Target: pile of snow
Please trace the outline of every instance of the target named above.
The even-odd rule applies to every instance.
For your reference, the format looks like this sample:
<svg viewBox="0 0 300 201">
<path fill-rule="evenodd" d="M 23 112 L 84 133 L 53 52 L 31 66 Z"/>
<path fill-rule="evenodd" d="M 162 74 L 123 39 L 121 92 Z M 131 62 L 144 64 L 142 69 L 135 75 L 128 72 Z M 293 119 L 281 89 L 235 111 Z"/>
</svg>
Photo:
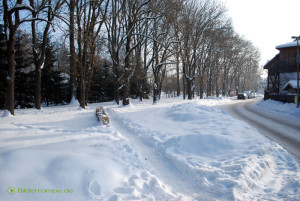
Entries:
<svg viewBox="0 0 300 201">
<path fill-rule="evenodd" d="M 73 96 L 69 105 L 70 106 L 75 106 L 79 107 L 80 105 L 79 101 L 76 99 L 75 98 L 74 96 Z"/>
<path fill-rule="evenodd" d="M 265 101 L 263 100 L 257 102 L 256 106 L 263 110 L 265 110 L 273 112 L 279 115 L 294 117 L 300 118 L 300 108 L 296 108 L 296 104 L 292 103 L 285 103 L 278 101 L 270 100 L 270 99 Z"/>
<path fill-rule="evenodd" d="M 98 123 L 95 114 L 95 110 L 100 104 L 89 105 L 86 110 L 79 110 L 77 105 L 49 107 L 39 111 L 34 109 L 19 109 L 15 111 L 16 117 L 9 116 L 0 118 L 1 129 L 0 140 L 0 195 L 3 200 L 36 201 L 41 200 L 66 200 L 85 201 L 94 200 L 214 200 L 300 200 L 300 172 L 299 165 L 289 153 L 277 144 L 270 141 L 246 124 L 231 117 L 225 112 L 208 106 L 228 103 L 234 100 L 214 99 L 183 101 L 177 97 L 172 99 L 162 99 L 159 103 L 154 105 L 149 101 L 132 104 L 128 107 L 122 107 L 109 103 L 101 104 L 110 118 L 110 127 L 102 126 Z M 29 189 L 43 189 L 72 190 L 72 193 L 18 193 L 18 188 Z M 10 186 L 15 187 L 16 191 L 12 196 L 7 191 Z"/>
<path fill-rule="evenodd" d="M 0 119 L 1 128 L 0 141 L 0 190 L 1 200 L 35 201 L 72 200 L 76 201 L 101 200 L 170 200 L 183 198 L 177 193 L 173 193 L 169 187 L 161 182 L 159 178 L 152 174 L 144 164 L 138 153 L 132 149 L 132 145 L 117 130 L 112 127 L 100 126 L 95 116 L 95 108 L 100 104 L 96 104 L 79 111 L 77 106 L 61 106 L 44 108 L 40 111 L 33 109 L 16 110 L 14 118 L 10 116 Z M 73 193 L 31 193 L 35 190 L 44 192 L 48 190 L 69 190 Z M 10 186 L 15 188 L 15 193 L 11 196 L 7 191 Z M 18 193 L 18 189 L 25 189 L 26 193 Z"/>
<path fill-rule="evenodd" d="M 5 109 L 1 117 L 5 118 L 6 117 L 13 117 L 13 115 L 11 115 L 10 111 L 6 110 Z"/>
<path fill-rule="evenodd" d="M 291 155 L 279 145 L 269 140 L 243 122 L 234 119 L 225 112 L 207 106 L 207 100 L 194 101 L 166 104 L 162 101 L 157 105 L 137 105 L 133 108 L 110 108 L 109 112 L 115 120 L 112 124 L 120 129 L 126 127 L 122 133 L 129 138 L 137 138 L 134 143 L 139 145 L 135 148 L 147 156 L 151 160 L 154 174 L 159 175 L 163 182 L 170 185 L 175 191 L 184 194 L 191 194 L 194 200 L 255 200 L 300 199 L 300 174 L 299 165 Z M 151 151 L 143 151 L 145 145 L 151 147 Z M 158 160 L 154 154 L 164 156 Z M 165 163 L 167 165 L 155 165 Z"/>
<path fill-rule="evenodd" d="M 283 89 L 284 89 L 288 86 L 290 85 L 292 88 L 297 89 L 297 80 L 292 80 L 288 81 L 284 86 Z M 300 84 L 300 81 L 299 82 Z"/>
</svg>

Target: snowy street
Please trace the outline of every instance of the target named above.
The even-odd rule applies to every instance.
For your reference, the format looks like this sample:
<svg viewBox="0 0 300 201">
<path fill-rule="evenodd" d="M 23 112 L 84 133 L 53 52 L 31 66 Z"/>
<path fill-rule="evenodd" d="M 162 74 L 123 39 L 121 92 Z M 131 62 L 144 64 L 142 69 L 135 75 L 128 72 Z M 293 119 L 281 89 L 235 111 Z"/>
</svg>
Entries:
<svg viewBox="0 0 300 201">
<path fill-rule="evenodd" d="M 32 201 L 73 200 L 77 201 L 116 200 L 238 200 L 300 200 L 300 166 L 293 156 L 281 146 L 265 137 L 252 127 L 244 122 L 230 116 L 228 112 L 218 109 L 222 106 L 239 103 L 235 100 L 210 98 L 203 100 L 184 101 L 180 98 L 161 99 L 158 104 L 152 104 L 151 100 L 140 103 L 133 99 L 130 106 L 117 106 L 110 102 L 89 105 L 86 110 L 78 109 L 78 105 L 46 107 L 40 111 L 33 109 L 16 110 L 16 116 L 0 117 L 0 200 Z M 95 110 L 99 105 L 103 106 L 110 118 L 110 127 L 100 125 L 95 116 Z M 72 193 L 58 193 L 65 189 L 72 190 Z M 10 187 L 14 187 L 15 191 L 11 192 Z M 45 193 L 45 189 L 53 190 Z"/>
<path fill-rule="evenodd" d="M 0 201 L 300 201 L 300 26 L 296 26 L 300 5 L 300 0 L 280 1 L 236 0 L 134 0 L 1 0 L 0 4 L 2 16 L 0 28 Z"/>
<path fill-rule="evenodd" d="M 295 118 L 290 116 L 284 116 L 272 113 L 270 109 L 263 109 L 255 104 L 261 99 L 250 99 L 252 100 L 242 101 L 236 104 L 230 104 L 224 105 L 217 107 L 225 110 L 235 117 L 244 121 L 256 128 L 259 132 L 263 134 L 267 137 L 273 140 L 291 152 L 296 158 L 300 163 L 300 127 L 299 118 Z"/>
</svg>

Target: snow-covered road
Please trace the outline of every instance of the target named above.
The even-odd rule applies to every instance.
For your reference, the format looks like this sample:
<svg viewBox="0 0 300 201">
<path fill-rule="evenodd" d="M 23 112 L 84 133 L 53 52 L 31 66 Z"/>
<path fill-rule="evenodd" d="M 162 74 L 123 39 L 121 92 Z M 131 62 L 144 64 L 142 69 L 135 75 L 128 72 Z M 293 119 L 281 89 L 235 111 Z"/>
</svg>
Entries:
<svg viewBox="0 0 300 201">
<path fill-rule="evenodd" d="M 263 200 L 300 200 L 300 169 L 299 165 L 292 155 L 281 146 L 258 133 L 256 129 L 243 122 L 233 118 L 225 111 L 214 108 L 215 105 L 222 105 L 238 102 L 232 99 L 210 98 L 203 100 L 196 100 L 188 101 L 179 97 L 161 100 L 158 104 L 152 104 L 151 100 L 142 102 L 135 102 L 131 105 L 124 107 L 108 103 L 91 104 L 85 110 L 79 109 L 77 105 L 46 107 L 39 111 L 34 109 L 16 110 L 16 116 L 0 117 L 0 200 L 30 201 L 50 201 L 54 200 L 93 201 L 105 200 L 109 201 L 128 200 L 202 200 L 238 201 Z M 103 126 L 96 121 L 95 110 L 99 105 L 103 106 L 110 117 L 111 123 L 110 127 Z M 9 187 L 14 187 L 17 191 L 12 194 Z M 73 193 L 61 193 L 66 190 L 71 189 Z"/>
<path fill-rule="evenodd" d="M 218 108 L 224 109 L 230 114 L 236 118 L 240 119 L 255 127 L 258 131 L 276 142 L 281 145 L 295 156 L 299 163 L 300 161 L 300 119 L 295 117 L 278 115 L 267 110 L 261 108 L 256 104 L 261 99 L 251 99 L 251 100 L 235 102 L 235 104 L 230 104 L 218 106 Z"/>
</svg>

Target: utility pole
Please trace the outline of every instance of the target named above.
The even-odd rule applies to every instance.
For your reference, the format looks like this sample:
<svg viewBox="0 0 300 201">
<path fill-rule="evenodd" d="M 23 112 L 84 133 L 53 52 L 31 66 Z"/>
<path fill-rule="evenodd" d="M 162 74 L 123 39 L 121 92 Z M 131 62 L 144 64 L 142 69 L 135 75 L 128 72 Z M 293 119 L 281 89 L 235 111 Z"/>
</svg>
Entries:
<svg viewBox="0 0 300 201">
<path fill-rule="evenodd" d="M 297 106 L 295 107 L 299 108 L 299 59 L 300 61 L 299 52 L 299 42 L 300 36 L 296 37 L 298 36 L 292 36 L 292 39 L 296 39 L 297 43 L 297 54 L 296 58 L 297 70 L 297 82 L 296 80 L 297 84 L 297 104 L 296 102 Z"/>
</svg>

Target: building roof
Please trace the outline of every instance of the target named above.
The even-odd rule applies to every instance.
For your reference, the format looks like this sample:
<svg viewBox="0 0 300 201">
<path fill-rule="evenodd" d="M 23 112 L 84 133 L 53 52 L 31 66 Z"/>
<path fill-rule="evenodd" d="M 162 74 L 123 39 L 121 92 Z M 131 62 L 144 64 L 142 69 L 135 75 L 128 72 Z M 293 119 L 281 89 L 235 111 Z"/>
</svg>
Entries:
<svg viewBox="0 0 300 201">
<path fill-rule="evenodd" d="M 268 69 L 272 66 L 276 64 L 276 63 L 279 59 L 279 53 L 275 56 L 269 61 L 264 65 L 264 69 Z"/>
<path fill-rule="evenodd" d="M 289 86 L 293 88 L 293 89 L 297 89 L 297 80 L 292 80 L 288 81 L 284 86 L 283 89 L 284 91 L 286 87 L 287 88 Z M 299 87 L 300 85 L 300 80 L 299 82 Z"/>
<path fill-rule="evenodd" d="M 276 49 L 279 49 L 291 47 L 296 47 L 297 45 L 297 41 L 293 41 L 293 42 L 280 45 L 276 46 Z M 300 46 L 300 42 L 299 40 L 299 44 Z"/>
</svg>

